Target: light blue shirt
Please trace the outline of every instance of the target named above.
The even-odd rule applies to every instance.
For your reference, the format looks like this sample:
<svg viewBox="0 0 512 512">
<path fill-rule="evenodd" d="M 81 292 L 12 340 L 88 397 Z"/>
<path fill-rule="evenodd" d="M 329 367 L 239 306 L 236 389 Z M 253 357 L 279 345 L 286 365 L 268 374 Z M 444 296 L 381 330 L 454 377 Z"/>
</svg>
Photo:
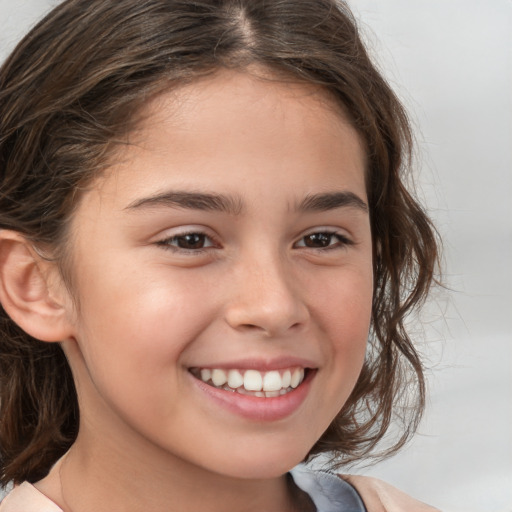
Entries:
<svg viewBox="0 0 512 512">
<path fill-rule="evenodd" d="M 309 495 L 315 506 L 318 512 L 367 512 L 361 497 L 351 485 L 335 475 L 327 472 L 312 470 L 301 464 L 293 469 L 290 473 L 296 485 L 302 490 Z"/>
</svg>

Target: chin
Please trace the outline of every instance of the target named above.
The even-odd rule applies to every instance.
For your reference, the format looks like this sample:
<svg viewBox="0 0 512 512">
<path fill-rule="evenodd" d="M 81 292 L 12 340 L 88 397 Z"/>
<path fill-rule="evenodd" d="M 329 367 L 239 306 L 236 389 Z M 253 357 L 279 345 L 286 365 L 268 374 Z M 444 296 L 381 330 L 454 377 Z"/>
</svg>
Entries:
<svg viewBox="0 0 512 512">
<path fill-rule="evenodd" d="M 223 459 L 215 469 L 217 472 L 233 478 L 249 479 L 253 479 L 257 480 L 262 479 L 276 478 L 284 475 L 305 459 L 311 447 L 304 449 L 300 449 L 289 446 L 281 446 L 276 449 L 272 447 L 261 448 L 260 450 L 248 450 L 239 457 L 235 456 L 239 454 L 232 454 L 229 460 Z"/>
</svg>

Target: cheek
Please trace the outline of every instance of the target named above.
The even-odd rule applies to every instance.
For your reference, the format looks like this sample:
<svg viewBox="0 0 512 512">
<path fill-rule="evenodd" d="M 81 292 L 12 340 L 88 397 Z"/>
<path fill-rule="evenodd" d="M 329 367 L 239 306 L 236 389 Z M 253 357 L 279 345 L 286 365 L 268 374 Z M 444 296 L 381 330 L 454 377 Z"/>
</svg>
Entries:
<svg viewBox="0 0 512 512">
<path fill-rule="evenodd" d="M 321 324 L 339 342 L 362 339 L 366 341 L 370 325 L 373 293 L 373 282 L 371 264 L 346 267 L 328 280 L 324 280 L 322 288 L 312 289 L 311 296 L 314 304 L 313 309 Z"/>
<path fill-rule="evenodd" d="M 163 372 L 168 364 L 179 362 L 181 354 L 211 320 L 216 305 L 212 301 L 204 301 L 204 295 L 186 279 L 175 278 L 171 281 L 163 272 L 156 276 L 142 273 L 123 273 L 117 272 L 84 282 L 80 289 L 81 303 L 80 315 L 77 327 L 77 339 L 91 374 L 102 375 L 123 378 L 128 374 L 151 377 L 159 373 L 159 367 Z"/>
<path fill-rule="evenodd" d="M 328 280 L 323 280 L 323 287 L 311 292 L 310 310 L 323 355 L 324 363 L 317 375 L 320 392 L 320 398 L 317 407 L 318 412 L 308 426 L 320 438 L 347 401 L 359 377 L 364 361 L 370 325 L 372 297 L 373 292 L 371 266 L 367 265 L 355 268 L 345 267 L 336 276 Z"/>
<path fill-rule="evenodd" d="M 364 361 L 370 327 L 372 306 L 373 286 L 371 267 L 368 265 L 363 267 L 344 272 L 339 278 L 329 281 L 322 293 L 316 293 L 315 312 L 318 324 L 322 330 L 323 350 L 331 368 L 332 381 L 338 386 L 351 390 L 358 377 Z"/>
<path fill-rule="evenodd" d="M 137 422 L 143 418 L 158 418 L 162 421 L 176 413 L 176 400 L 169 400 L 170 390 L 177 393 L 183 386 L 183 375 L 179 370 L 182 353 L 200 329 L 197 319 L 207 316 L 206 308 L 199 309 L 198 297 L 186 287 L 166 286 L 164 282 L 152 283 L 148 280 L 124 279 L 118 273 L 118 278 L 131 286 L 121 286 L 117 280 L 104 280 L 101 287 L 85 286 L 81 291 L 83 297 L 77 331 L 77 339 L 80 355 L 75 361 L 75 367 L 79 368 L 80 382 L 88 403 L 100 404 L 87 410 L 95 411 L 100 410 L 108 417 L 113 410 L 128 423 Z M 196 304 L 195 308 L 191 306 L 191 302 Z"/>
</svg>

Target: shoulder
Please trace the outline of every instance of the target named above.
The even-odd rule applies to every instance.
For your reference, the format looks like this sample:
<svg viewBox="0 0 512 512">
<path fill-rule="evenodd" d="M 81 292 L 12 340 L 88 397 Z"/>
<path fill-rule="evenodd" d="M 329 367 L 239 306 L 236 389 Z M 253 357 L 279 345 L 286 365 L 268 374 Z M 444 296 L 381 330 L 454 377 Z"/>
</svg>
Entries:
<svg viewBox="0 0 512 512">
<path fill-rule="evenodd" d="M 346 475 L 338 475 L 345 481 L 352 485 L 360 495 L 366 507 L 368 512 L 440 512 L 440 510 L 418 501 L 383 481 L 376 478 L 370 477 Z"/>
<path fill-rule="evenodd" d="M 2 501 L 0 505 L 0 512 L 64 512 L 55 504 L 28 482 L 25 482 L 20 485 L 15 487 Z"/>
</svg>

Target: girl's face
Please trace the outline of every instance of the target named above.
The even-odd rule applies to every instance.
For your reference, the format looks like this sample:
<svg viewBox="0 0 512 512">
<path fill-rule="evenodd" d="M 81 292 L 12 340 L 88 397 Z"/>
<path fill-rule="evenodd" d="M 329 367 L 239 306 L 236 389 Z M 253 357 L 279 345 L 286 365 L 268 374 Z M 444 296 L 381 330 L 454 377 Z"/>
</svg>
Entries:
<svg viewBox="0 0 512 512">
<path fill-rule="evenodd" d="M 259 478 L 282 474 L 301 461 L 344 405 L 357 379 L 363 363 L 370 320 L 372 292 L 372 245 L 364 177 L 365 157 L 358 135 L 326 94 L 310 86 L 266 80 L 242 73 L 223 71 L 208 79 L 171 92 L 154 101 L 144 122 L 112 166 L 86 192 L 71 222 L 71 257 L 77 313 L 69 315 L 72 335 L 63 345 L 72 365 L 81 404 L 81 435 L 103 445 L 105 456 L 115 451 L 140 462 L 146 457 L 234 477 Z"/>
</svg>

